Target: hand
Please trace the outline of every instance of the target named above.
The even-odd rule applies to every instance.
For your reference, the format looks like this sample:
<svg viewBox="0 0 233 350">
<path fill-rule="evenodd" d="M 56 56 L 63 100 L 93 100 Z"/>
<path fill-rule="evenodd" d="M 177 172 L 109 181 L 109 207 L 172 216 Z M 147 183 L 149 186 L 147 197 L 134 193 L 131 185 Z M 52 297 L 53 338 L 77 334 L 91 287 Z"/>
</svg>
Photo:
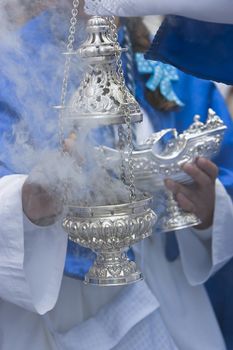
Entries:
<svg viewBox="0 0 233 350">
<path fill-rule="evenodd" d="M 22 204 L 24 213 L 28 217 L 30 221 L 39 226 L 47 226 L 53 224 L 58 216 L 63 210 L 63 203 L 62 198 L 52 184 L 48 183 L 43 176 L 39 168 L 35 168 L 29 176 L 23 186 L 22 193 Z"/>
<path fill-rule="evenodd" d="M 216 165 L 212 162 L 204 158 L 198 158 L 195 163 L 189 164 L 191 163 L 183 165 L 183 170 L 193 179 L 194 183 L 191 185 L 182 185 L 169 179 L 165 180 L 165 184 L 168 189 L 174 194 L 177 201 L 180 207 L 184 210 L 188 212 L 194 213 L 200 219 L 202 223 L 196 227 L 199 229 L 206 229 L 210 227 L 213 223 L 213 219 L 215 204 L 215 182 L 218 175 L 218 169 Z"/>
<path fill-rule="evenodd" d="M 62 167 L 63 158 L 61 157 L 54 163 L 56 163 L 55 167 L 47 162 L 36 167 L 35 167 L 29 175 L 23 186 L 22 193 L 22 203 L 24 212 L 31 222 L 40 226 L 47 226 L 54 223 L 63 210 L 64 186 L 64 176 L 59 178 L 57 166 Z M 71 133 L 68 138 L 64 141 L 63 150 L 73 156 L 74 156 L 75 147 L 74 146 L 76 138 L 76 134 Z M 76 152 L 75 155 L 78 159 Z"/>
</svg>

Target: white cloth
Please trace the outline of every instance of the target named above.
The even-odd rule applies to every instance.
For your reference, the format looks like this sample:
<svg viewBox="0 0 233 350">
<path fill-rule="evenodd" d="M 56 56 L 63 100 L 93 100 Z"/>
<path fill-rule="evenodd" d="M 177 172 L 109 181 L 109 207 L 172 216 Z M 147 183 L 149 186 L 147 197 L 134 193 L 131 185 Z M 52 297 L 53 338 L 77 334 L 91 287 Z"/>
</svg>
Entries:
<svg viewBox="0 0 233 350">
<path fill-rule="evenodd" d="M 54 307 L 56 298 L 57 298 L 63 273 L 63 267 L 66 254 L 66 245 L 67 239 L 65 234 L 61 230 L 59 224 L 49 227 L 45 230 L 30 223 L 23 214 L 22 208 L 21 191 L 22 186 L 26 178 L 24 175 L 13 175 L 0 178 L 0 192 L 1 204 L 0 223 L 1 221 L 0 238 L 0 298 L 4 295 L 4 299 L 26 309 L 34 312 L 43 313 Z M 24 230 L 25 225 L 29 228 Z M 40 284 L 40 290 L 37 289 Z M 56 289 L 56 295 L 53 294 Z"/>
<path fill-rule="evenodd" d="M 233 4 L 232 0 L 198 0 L 194 1 L 180 0 L 147 0 L 143 1 L 139 0 L 85 0 L 86 10 L 87 14 L 102 15 L 131 16 L 160 15 L 166 15 L 170 14 L 183 16 L 211 22 L 228 23 L 233 24 Z"/>
<path fill-rule="evenodd" d="M 220 182 L 216 187 L 216 207 L 212 232 L 212 240 L 207 237 L 203 238 L 193 230 L 184 230 L 177 233 L 182 258 L 173 263 L 167 261 L 164 254 L 164 235 L 155 235 L 144 242 L 144 271 L 145 281 L 128 287 L 103 288 L 83 285 L 80 281 L 63 277 L 63 269 L 65 258 L 66 238 L 58 224 L 47 228 L 38 228 L 25 219 L 22 212 L 21 191 L 25 176 L 13 175 L 0 179 L 0 248 L 0 350 L 24 350 L 28 348 L 35 350 L 89 350 L 93 348 L 99 350 L 147 350 L 151 349 L 176 350 L 225 350 L 225 346 L 205 290 L 200 284 L 233 255 L 233 235 L 231 230 L 233 223 L 233 205 Z M 137 245 L 135 253 L 140 262 L 141 245 Z"/>
</svg>

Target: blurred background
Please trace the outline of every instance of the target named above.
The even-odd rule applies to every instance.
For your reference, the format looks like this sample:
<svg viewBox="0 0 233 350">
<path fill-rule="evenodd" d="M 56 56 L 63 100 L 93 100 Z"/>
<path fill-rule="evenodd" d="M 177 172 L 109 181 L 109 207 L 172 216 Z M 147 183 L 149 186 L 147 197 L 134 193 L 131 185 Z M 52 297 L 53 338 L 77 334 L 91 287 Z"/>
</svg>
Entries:
<svg viewBox="0 0 233 350">
<path fill-rule="evenodd" d="M 231 86 L 219 83 L 216 83 L 217 86 L 220 91 L 226 102 L 232 117 L 233 119 L 233 86 Z M 159 28 L 160 24 L 162 23 L 163 17 L 161 16 L 146 16 L 148 17 L 144 17 L 144 22 L 147 27 L 151 33 L 152 37 L 153 37 L 155 33 Z"/>
</svg>

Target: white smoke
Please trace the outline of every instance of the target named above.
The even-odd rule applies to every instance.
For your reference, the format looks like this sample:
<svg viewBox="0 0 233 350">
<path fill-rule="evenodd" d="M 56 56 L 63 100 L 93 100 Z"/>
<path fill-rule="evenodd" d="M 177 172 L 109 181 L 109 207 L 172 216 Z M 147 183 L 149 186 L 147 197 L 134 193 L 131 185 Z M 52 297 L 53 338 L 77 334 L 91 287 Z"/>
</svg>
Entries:
<svg viewBox="0 0 233 350">
<path fill-rule="evenodd" d="M 108 173 L 95 158 L 92 142 L 87 131 L 81 130 L 76 141 L 72 145 L 72 156 L 61 156 L 59 149 L 59 120 L 57 110 L 53 110 L 53 105 L 59 104 L 62 84 L 65 57 L 61 53 L 66 50 L 66 41 L 70 17 L 70 8 L 67 0 L 40 0 L 36 1 L 28 0 L 3 0 L 0 5 L 0 73 L 2 84 L 0 95 L 0 109 L 2 102 L 5 107 L 0 112 L 3 122 L 0 139 L 0 161 L 6 165 L 12 171 L 18 173 L 31 173 L 30 180 L 53 190 L 58 187 L 61 194 L 65 183 L 69 183 L 69 202 L 80 202 L 84 205 L 92 204 L 97 205 L 122 203 L 128 200 L 128 192 L 122 182 L 113 175 Z M 83 64 L 76 57 L 71 67 L 72 76 L 68 88 L 68 100 L 83 74 Z M 77 34 L 77 42 L 83 41 L 84 35 L 84 20 L 80 19 Z M 50 34 L 54 40 L 47 40 Z"/>
</svg>

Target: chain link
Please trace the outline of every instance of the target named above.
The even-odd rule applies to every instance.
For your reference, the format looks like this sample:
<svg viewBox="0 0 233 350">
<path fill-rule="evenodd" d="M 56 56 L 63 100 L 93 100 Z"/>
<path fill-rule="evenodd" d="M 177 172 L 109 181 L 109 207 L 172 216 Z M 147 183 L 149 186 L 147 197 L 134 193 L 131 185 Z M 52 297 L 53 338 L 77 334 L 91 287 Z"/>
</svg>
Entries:
<svg viewBox="0 0 233 350">
<path fill-rule="evenodd" d="M 116 49 L 116 55 L 117 73 L 120 83 L 123 95 L 124 106 L 126 129 L 126 135 L 125 135 L 123 126 L 119 126 L 118 130 L 119 142 L 122 158 L 122 178 L 126 183 L 126 173 L 128 173 L 128 178 L 130 194 L 130 201 L 134 201 L 136 199 L 136 195 L 135 178 L 134 171 L 133 148 L 133 142 L 131 122 L 131 117 L 130 108 L 128 104 L 128 96 L 124 76 L 123 68 L 121 58 L 120 48 L 118 42 L 117 27 L 115 23 L 115 17 L 111 15 L 108 20 L 110 24 L 110 28 L 111 36 L 115 43 Z M 127 147 L 127 170 L 126 168 L 123 155 L 123 150 L 125 142 Z M 124 141 L 126 137 L 126 142 Z"/>
<path fill-rule="evenodd" d="M 119 137 L 118 147 L 120 151 L 121 161 L 121 179 L 124 184 L 126 183 L 126 173 L 125 158 L 124 154 L 125 144 L 125 134 L 123 125 L 120 125 L 118 128 L 118 139 Z"/>
<path fill-rule="evenodd" d="M 76 28 L 78 17 L 79 12 L 78 10 L 79 4 L 79 0 L 73 0 L 73 7 L 71 11 L 71 15 L 69 31 L 66 50 L 67 49 L 66 57 L 64 67 L 63 79 L 61 93 L 61 100 L 60 98 L 61 107 L 59 115 L 59 137 L 60 149 L 63 154 L 63 143 L 65 138 L 64 131 L 64 116 L 66 100 L 70 70 L 72 55 L 71 55 L 74 51 L 74 47 Z"/>
<path fill-rule="evenodd" d="M 65 138 L 64 129 L 64 118 L 65 108 L 67 93 L 70 70 L 72 55 L 74 51 L 74 46 L 76 30 L 76 26 L 77 24 L 79 11 L 78 10 L 79 4 L 79 0 L 73 0 L 73 7 L 71 11 L 71 15 L 69 31 L 66 49 L 67 49 L 64 67 L 63 79 L 61 93 L 61 108 L 59 114 L 59 141 L 61 154 L 63 154 L 63 156 L 67 156 L 67 154 L 64 150 L 64 142 Z M 63 183 L 63 202 L 66 203 L 68 202 L 69 192 L 70 188 L 68 178 Z"/>
</svg>

